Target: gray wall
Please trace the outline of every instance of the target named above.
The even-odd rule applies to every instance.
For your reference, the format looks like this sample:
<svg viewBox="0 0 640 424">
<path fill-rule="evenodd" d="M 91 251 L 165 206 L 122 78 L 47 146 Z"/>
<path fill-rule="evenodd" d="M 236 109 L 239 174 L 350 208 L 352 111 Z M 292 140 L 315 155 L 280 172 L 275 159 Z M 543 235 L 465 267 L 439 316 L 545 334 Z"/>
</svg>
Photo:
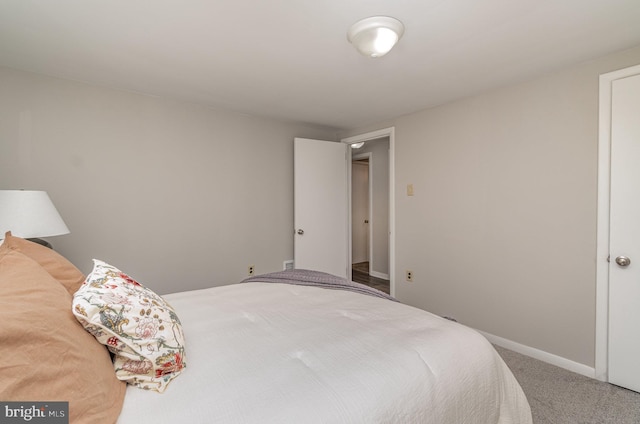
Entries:
<svg viewBox="0 0 640 424">
<path fill-rule="evenodd" d="M 55 247 L 85 272 L 89 272 L 94 257 L 111 263 L 161 293 L 233 283 L 246 277 L 248 264 L 255 265 L 257 273 L 281 270 L 283 261 L 293 257 L 293 137 L 303 137 L 335 140 L 335 131 L 251 117 L 192 104 L 104 88 L 0 68 L 0 189 L 40 189 L 48 192 L 71 231 L 69 235 L 50 238 Z"/>
<path fill-rule="evenodd" d="M 468 326 L 590 366 L 594 365 L 595 277 L 598 87 L 599 74 L 640 63 L 640 47 L 572 67 L 550 75 L 339 135 L 340 138 L 395 125 L 396 294 L 402 301 L 439 314 L 452 316 Z M 161 293 L 235 282 L 243 278 L 250 263 L 261 273 L 277 269 L 292 255 L 293 137 L 336 139 L 331 129 L 313 128 L 244 116 L 183 103 L 0 69 L 0 188 L 47 189 L 73 233 L 50 241 L 86 273 L 92 256 L 112 262 Z M 414 272 L 414 283 L 403 281 L 406 268 Z M 406 184 L 413 183 L 415 196 L 406 197 Z"/>
<path fill-rule="evenodd" d="M 340 135 L 344 137 L 395 125 L 396 215 L 396 295 L 402 301 L 438 314 L 452 316 L 471 327 L 593 367 L 595 344 L 595 279 L 598 116 L 599 74 L 640 63 L 640 47 L 575 66 L 535 80 L 511 86 Z M 414 283 L 406 283 L 403 272 L 408 269 L 413 271 Z M 416 195 L 408 198 L 405 186 L 411 182 Z"/>
</svg>

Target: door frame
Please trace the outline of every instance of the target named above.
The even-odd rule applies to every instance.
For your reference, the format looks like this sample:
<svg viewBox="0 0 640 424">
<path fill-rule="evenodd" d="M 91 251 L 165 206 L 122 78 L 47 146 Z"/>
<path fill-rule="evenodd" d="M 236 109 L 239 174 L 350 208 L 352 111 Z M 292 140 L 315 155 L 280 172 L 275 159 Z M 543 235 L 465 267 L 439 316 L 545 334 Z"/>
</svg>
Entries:
<svg viewBox="0 0 640 424">
<path fill-rule="evenodd" d="M 389 137 L 389 237 L 388 241 L 389 249 L 389 271 L 390 295 L 395 297 L 395 127 L 389 127 L 349 137 L 341 139 L 341 143 L 351 144 L 369 141 L 385 137 Z M 351 274 L 352 253 L 351 198 L 351 159 L 348 162 L 348 180 L 349 200 L 347 222 L 348 220 L 348 230 L 349 240 L 347 249 L 349 257 L 348 259 L 349 275 Z"/>
<path fill-rule="evenodd" d="M 610 230 L 610 184 L 611 162 L 611 125 L 612 91 L 613 81 L 640 74 L 640 65 L 634 66 L 600 75 L 599 82 L 599 124 L 598 147 L 598 177 L 596 256 L 596 310 L 595 343 L 595 378 L 602 381 L 608 381 L 608 326 L 609 304 L 609 264 L 608 260 L 610 248 L 609 242 Z"/>
</svg>

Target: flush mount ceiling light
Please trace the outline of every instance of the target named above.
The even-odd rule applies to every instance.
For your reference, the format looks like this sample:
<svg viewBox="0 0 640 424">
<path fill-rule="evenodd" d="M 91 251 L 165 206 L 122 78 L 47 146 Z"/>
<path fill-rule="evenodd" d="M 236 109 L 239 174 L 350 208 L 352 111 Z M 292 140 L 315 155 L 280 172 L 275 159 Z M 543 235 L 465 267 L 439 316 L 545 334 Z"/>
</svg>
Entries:
<svg viewBox="0 0 640 424">
<path fill-rule="evenodd" d="M 390 51 L 402 36 L 404 32 L 404 25 L 398 20 L 394 18 L 385 16 L 375 16 L 360 20 L 351 26 L 347 35 L 349 42 L 353 44 L 360 53 L 369 57 L 381 57 Z"/>
</svg>

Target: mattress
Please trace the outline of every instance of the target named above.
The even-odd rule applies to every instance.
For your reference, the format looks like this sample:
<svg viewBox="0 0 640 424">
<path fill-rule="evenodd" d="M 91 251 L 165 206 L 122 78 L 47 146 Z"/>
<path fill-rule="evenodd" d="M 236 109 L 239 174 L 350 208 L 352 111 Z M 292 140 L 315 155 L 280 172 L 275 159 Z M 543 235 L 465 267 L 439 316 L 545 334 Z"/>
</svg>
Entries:
<svg viewBox="0 0 640 424">
<path fill-rule="evenodd" d="M 530 409 L 524 394 L 511 372 L 488 341 L 474 330 L 419 309 L 385 299 L 352 292 L 286 284 L 252 282 L 164 295 L 182 321 L 186 342 L 187 368 L 162 394 L 129 386 L 118 422 L 122 424 L 161 423 L 378 423 L 488 424 L 531 423 Z"/>
</svg>

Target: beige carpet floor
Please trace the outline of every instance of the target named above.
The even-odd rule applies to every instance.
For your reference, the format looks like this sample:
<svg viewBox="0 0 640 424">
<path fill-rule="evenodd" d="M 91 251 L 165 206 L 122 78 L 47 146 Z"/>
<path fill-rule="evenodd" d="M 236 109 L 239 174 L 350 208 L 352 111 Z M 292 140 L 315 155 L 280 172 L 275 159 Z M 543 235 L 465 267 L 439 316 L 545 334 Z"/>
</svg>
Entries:
<svg viewBox="0 0 640 424">
<path fill-rule="evenodd" d="M 531 406 L 534 424 L 640 424 L 640 394 L 626 389 L 586 377 L 500 347 L 494 346 L 507 364 L 522 387 Z"/>
</svg>

